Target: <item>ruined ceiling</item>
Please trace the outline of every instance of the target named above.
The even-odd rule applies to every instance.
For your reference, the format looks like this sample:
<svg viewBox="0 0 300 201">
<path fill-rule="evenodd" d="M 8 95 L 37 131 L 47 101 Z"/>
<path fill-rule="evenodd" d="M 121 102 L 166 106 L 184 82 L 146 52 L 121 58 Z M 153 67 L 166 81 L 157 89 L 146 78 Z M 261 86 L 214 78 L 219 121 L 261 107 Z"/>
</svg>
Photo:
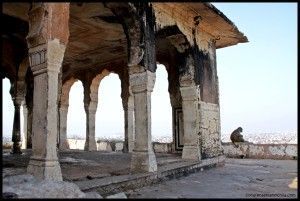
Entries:
<svg viewBox="0 0 300 201">
<path fill-rule="evenodd" d="M 108 67 L 112 65 L 117 65 L 123 68 L 127 60 L 127 44 L 125 35 L 122 26 L 112 12 L 100 2 L 94 3 L 70 3 L 70 20 L 69 22 L 70 36 L 63 63 L 63 77 L 69 76 L 73 74 L 79 73 L 83 70 L 89 70 L 93 69 L 97 70 L 104 67 Z M 205 31 L 210 32 L 216 37 L 221 37 L 217 42 L 217 48 L 225 47 L 236 44 L 240 42 L 247 42 L 247 38 L 241 33 L 237 29 L 231 21 L 210 4 L 204 3 L 185 3 L 184 6 L 194 12 L 194 15 L 201 15 L 203 22 L 203 27 L 207 27 Z M 13 16 L 28 22 L 28 12 L 30 5 L 29 3 L 3 3 L 3 13 L 7 15 Z M 163 40 L 156 40 L 160 42 L 158 54 L 166 54 L 170 49 L 167 42 Z"/>
</svg>

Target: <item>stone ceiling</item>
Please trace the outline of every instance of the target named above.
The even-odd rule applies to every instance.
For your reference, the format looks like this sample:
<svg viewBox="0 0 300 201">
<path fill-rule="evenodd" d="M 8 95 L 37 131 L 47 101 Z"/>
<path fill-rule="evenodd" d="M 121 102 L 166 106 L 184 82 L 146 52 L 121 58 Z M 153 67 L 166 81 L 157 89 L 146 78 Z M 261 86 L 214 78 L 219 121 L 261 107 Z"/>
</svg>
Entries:
<svg viewBox="0 0 300 201">
<path fill-rule="evenodd" d="M 127 60 L 127 44 L 125 35 L 121 24 L 117 20 L 113 13 L 100 2 L 94 3 L 70 3 L 70 19 L 69 24 L 70 34 L 69 41 L 65 55 L 63 65 L 63 77 L 68 76 L 77 72 L 78 74 L 81 70 L 92 69 L 99 69 L 104 67 L 108 67 L 112 65 L 117 65 L 123 68 Z M 196 14 L 200 14 L 203 19 L 203 26 L 206 27 L 206 31 L 221 38 L 220 40 L 216 41 L 218 48 L 224 47 L 236 44 L 240 42 L 247 42 L 247 38 L 242 34 L 228 18 L 209 3 L 186 3 L 183 5 Z M 3 3 L 3 13 L 23 20 L 28 22 L 28 12 L 30 5 L 29 3 Z M 167 51 L 166 42 L 162 42 L 160 48 L 161 48 L 160 53 Z"/>
</svg>

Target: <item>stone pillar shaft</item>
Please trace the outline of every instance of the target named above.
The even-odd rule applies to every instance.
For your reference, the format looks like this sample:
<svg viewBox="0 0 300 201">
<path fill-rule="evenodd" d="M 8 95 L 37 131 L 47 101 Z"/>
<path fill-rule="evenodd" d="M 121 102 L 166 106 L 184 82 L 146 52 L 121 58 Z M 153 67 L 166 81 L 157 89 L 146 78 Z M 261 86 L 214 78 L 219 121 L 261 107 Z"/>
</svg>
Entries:
<svg viewBox="0 0 300 201">
<path fill-rule="evenodd" d="M 39 74 L 34 74 L 34 94 L 33 107 L 32 146 L 33 154 L 30 160 L 28 167 L 28 172 L 41 179 L 58 180 L 62 180 L 61 169 L 58 161 L 56 148 L 57 130 L 57 95 L 58 71 L 49 71 Z M 61 68 L 57 64 L 56 68 Z"/>
<path fill-rule="evenodd" d="M 60 105 L 59 112 L 59 130 L 60 128 L 59 135 L 59 148 L 60 150 L 64 150 L 69 149 L 69 145 L 67 139 L 67 119 L 68 109 L 68 105 Z"/>
<path fill-rule="evenodd" d="M 28 15 L 29 17 L 29 32 L 26 39 L 29 50 L 28 54 L 29 58 L 30 67 L 33 73 L 34 79 L 33 107 L 32 134 L 32 155 L 28 165 L 27 172 L 40 179 L 62 181 L 61 169 L 58 160 L 56 143 L 57 145 L 58 121 L 58 109 L 57 105 L 58 101 L 58 75 L 61 70 L 64 55 L 69 36 L 69 3 L 33 3 Z"/>
<path fill-rule="evenodd" d="M 199 113 L 198 106 L 200 94 L 199 90 L 199 86 L 187 86 L 183 87 L 180 87 L 181 94 L 182 98 L 183 120 L 184 128 L 184 145 L 182 154 L 182 158 L 184 159 L 188 159 L 201 160 L 201 155 L 199 143 L 199 138 L 198 134 L 199 130 Z"/>
<path fill-rule="evenodd" d="M 28 111 L 27 106 L 24 102 L 23 107 L 23 111 L 24 123 L 23 132 L 22 149 L 26 149 L 29 147 L 27 146 L 28 140 L 27 132 L 28 116 Z"/>
<path fill-rule="evenodd" d="M 86 118 L 86 138 L 84 150 L 87 151 L 96 151 L 97 149 L 96 141 L 95 136 L 95 119 L 97 106 L 97 102 L 93 102 L 91 101 L 89 106 L 85 106 Z"/>
<path fill-rule="evenodd" d="M 20 101 L 14 100 L 14 117 L 13 126 L 12 137 L 13 145 L 11 153 L 14 154 L 21 154 L 21 141 L 20 124 Z M 13 98 L 16 99 L 18 98 Z"/>
<path fill-rule="evenodd" d="M 32 126 L 33 112 L 33 108 L 27 107 L 28 114 L 27 117 L 27 150 L 28 148 L 31 149 L 32 147 Z"/>
<path fill-rule="evenodd" d="M 128 101 L 129 102 L 123 104 L 124 111 L 124 123 L 125 141 L 125 152 L 132 152 L 134 148 L 135 135 L 134 126 L 134 108 L 133 97 L 129 96 Z M 124 104 L 126 105 L 125 107 Z"/>
<path fill-rule="evenodd" d="M 156 158 L 153 149 L 152 145 L 151 128 L 151 93 L 153 89 L 155 81 L 155 73 L 148 71 L 144 71 L 146 72 L 131 74 L 130 77 L 130 86 L 132 86 L 132 90 L 134 97 L 135 126 L 135 143 L 132 155 L 131 168 L 132 172 L 152 172 L 157 171 L 157 167 Z"/>
</svg>

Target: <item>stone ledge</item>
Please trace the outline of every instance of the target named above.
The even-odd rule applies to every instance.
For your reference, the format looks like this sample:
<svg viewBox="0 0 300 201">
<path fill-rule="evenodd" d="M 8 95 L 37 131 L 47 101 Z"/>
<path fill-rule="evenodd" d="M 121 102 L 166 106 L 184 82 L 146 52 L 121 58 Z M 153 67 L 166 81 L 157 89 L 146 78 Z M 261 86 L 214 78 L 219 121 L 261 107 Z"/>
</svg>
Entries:
<svg viewBox="0 0 300 201">
<path fill-rule="evenodd" d="M 237 148 L 230 142 L 226 143 L 222 143 L 222 146 L 224 150 L 224 153 L 227 157 L 232 158 L 245 158 L 266 159 L 286 159 L 288 160 L 293 159 L 297 159 L 297 153 L 298 149 L 297 144 L 264 144 L 242 143 L 238 143 L 239 147 Z"/>
<path fill-rule="evenodd" d="M 162 181 L 189 175 L 189 174 L 209 168 L 217 166 L 223 165 L 225 161 L 225 157 L 226 156 L 222 155 L 217 157 L 203 160 L 199 162 L 186 160 L 175 164 L 174 163 L 153 173 L 145 173 L 126 175 L 109 177 L 109 178 L 98 179 L 87 181 L 79 181 L 74 183 L 78 185 L 83 192 L 97 191 L 99 193 L 103 196 L 107 196 L 113 194 L 147 186 Z"/>
</svg>

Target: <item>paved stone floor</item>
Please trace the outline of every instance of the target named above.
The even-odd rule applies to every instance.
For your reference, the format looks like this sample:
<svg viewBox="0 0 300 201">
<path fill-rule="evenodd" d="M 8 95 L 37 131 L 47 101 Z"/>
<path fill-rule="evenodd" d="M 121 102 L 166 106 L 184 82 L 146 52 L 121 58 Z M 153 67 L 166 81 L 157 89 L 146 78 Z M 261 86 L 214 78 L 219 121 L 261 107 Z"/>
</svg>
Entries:
<svg viewBox="0 0 300 201">
<path fill-rule="evenodd" d="M 189 176 L 171 180 L 138 189 L 125 192 L 129 198 L 259 198 L 266 198 L 263 196 L 268 196 L 272 198 L 286 198 L 283 196 L 289 196 L 289 198 L 297 198 L 297 189 L 289 188 L 298 184 L 292 181 L 298 176 L 297 167 L 297 160 L 277 160 L 231 159 L 227 158 L 224 166 L 213 168 L 189 175 Z M 125 175 L 129 173 L 130 161 L 130 154 L 125 154 L 118 152 L 88 152 L 73 150 L 59 153 L 59 158 L 61 165 L 64 180 L 69 181 L 79 181 L 97 178 L 103 178 L 115 175 Z M 2 167 L 2 173 L 3 177 L 10 175 L 22 174 L 26 172 L 26 168 L 31 154 L 30 150 L 26 150 L 23 155 L 18 155 L 14 156 L 10 155 L 9 150 L 3 152 Z M 180 160 L 180 156 L 167 154 L 156 154 L 159 168 L 169 164 L 175 163 Z"/>
<path fill-rule="evenodd" d="M 130 173 L 130 164 L 131 154 L 127 153 L 118 152 L 96 151 L 88 152 L 81 150 L 69 150 L 58 153 L 59 159 L 63 177 L 64 181 L 72 181 L 87 180 L 106 177 L 122 175 L 126 175 Z M 2 165 L 3 169 L 3 177 L 11 175 L 24 174 L 26 170 L 31 154 L 31 150 L 23 150 L 23 155 L 13 155 L 9 154 L 9 150 L 4 150 L 3 153 Z M 157 153 L 156 156 L 157 158 L 158 168 L 180 161 L 181 159 L 180 155 L 176 154 L 171 154 Z"/>
<path fill-rule="evenodd" d="M 226 158 L 225 166 L 209 169 L 202 172 L 195 173 L 188 176 L 163 182 L 162 183 L 127 192 L 129 198 L 257 198 L 298 198 L 297 190 L 289 187 L 297 186 L 297 182 L 295 182 L 298 175 L 297 168 L 297 160 L 269 160 L 239 159 L 232 159 Z"/>
</svg>

